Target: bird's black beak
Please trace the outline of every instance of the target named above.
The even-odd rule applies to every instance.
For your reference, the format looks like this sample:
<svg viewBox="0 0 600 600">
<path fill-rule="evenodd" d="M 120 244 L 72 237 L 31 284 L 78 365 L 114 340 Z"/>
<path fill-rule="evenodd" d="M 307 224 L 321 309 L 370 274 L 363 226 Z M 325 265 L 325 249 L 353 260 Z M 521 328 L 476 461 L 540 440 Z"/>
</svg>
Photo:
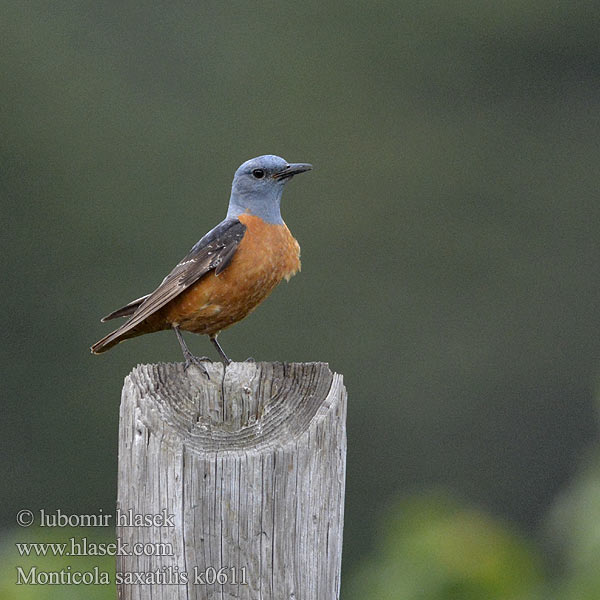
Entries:
<svg viewBox="0 0 600 600">
<path fill-rule="evenodd" d="M 307 163 L 291 163 L 281 170 L 273 175 L 273 178 L 277 180 L 283 180 L 288 179 L 297 174 L 308 171 L 312 169 L 312 165 Z"/>
</svg>

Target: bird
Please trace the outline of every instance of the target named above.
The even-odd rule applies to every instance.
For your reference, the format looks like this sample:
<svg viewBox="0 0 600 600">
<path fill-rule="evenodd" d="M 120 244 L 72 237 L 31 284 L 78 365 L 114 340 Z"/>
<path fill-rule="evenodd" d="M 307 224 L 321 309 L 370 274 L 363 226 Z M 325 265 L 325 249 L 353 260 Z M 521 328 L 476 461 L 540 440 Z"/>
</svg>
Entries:
<svg viewBox="0 0 600 600">
<path fill-rule="evenodd" d="M 232 363 L 217 339 L 220 332 L 243 319 L 263 301 L 283 279 L 288 280 L 300 270 L 300 247 L 281 217 L 280 203 L 284 187 L 295 175 L 311 170 L 313 165 L 306 163 L 290 163 L 277 155 L 263 155 L 246 161 L 235 171 L 226 218 L 200 239 L 152 292 L 132 301 L 102 318 L 102 323 L 120 317 L 128 317 L 123 324 L 91 346 L 92 354 L 103 353 L 122 341 L 145 334 L 171 329 L 175 332 L 185 359 L 185 370 L 193 363 L 203 368 L 201 363 L 206 357 L 196 357 L 188 348 L 181 332 L 185 331 L 208 336 L 225 365 Z"/>
</svg>

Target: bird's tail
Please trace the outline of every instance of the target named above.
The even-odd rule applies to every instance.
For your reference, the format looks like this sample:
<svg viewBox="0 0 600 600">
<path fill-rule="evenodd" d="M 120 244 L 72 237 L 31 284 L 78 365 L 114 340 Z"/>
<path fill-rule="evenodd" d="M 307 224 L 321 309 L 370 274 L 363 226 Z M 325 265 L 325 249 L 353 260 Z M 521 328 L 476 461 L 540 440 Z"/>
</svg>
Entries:
<svg viewBox="0 0 600 600">
<path fill-rule="evenodd" d="M 105 322 L 119 317 L 124 317 L 133 315 L 135 312 L 143 303 L 149 296 L 149 294 L 135 300 L 120 308 L 112 312 L 101 319 L 101 322 Z"/>
<path fill-rule="evenodd" d="M 125 333 L 120 330 L 123 328 L 119 328 L 114 331 L 110 333 L 91 346 L 91 352 L 94 354 L 99 354 L 108 350 L 120 342 L 133 336 L 131 335 L 132 331 L 125 332 Z"/>
<path fill-rule="evenodd" d="M 123 325 L 107 335 L 90 347 L 93 354 L 99 354 L 108 350 L 120 342 L 135 336 L 140 335 L 141 332 L 134 327 L 133 329 L 127 329 L 128 321 L 123 324 Z M 133 301 L 105 316 L 100 320 L 103 322 L 120 317 L 131 317 L 149 296 L 147 295 Z"/>
</svg>

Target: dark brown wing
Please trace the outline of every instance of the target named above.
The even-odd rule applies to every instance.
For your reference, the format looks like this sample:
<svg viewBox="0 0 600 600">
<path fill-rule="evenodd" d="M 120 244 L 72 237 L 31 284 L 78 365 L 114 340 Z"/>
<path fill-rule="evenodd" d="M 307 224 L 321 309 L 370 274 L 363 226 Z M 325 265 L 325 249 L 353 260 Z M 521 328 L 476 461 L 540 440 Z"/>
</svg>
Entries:
<svg viewBox="0 0 600 600">
<path fill-rule="evenodd" d="M 237 248 L 245 233 L 246 226 L 237 219 L 227 219 L 220 224 L 203 237 L 165 278 L 155 291 L 147 296 L 128 320 L 120 327 L 92 346 L 92 353 L 103 352 L 119 341 L 120 338 L 142 323 L 147 318 L 180 294 L 209 272 L 214 270 L 217 275 L 225 269 L 233 257 Z M 135 301 L 107 316 L 119 313 L 136 302 Z"/>
</svg>

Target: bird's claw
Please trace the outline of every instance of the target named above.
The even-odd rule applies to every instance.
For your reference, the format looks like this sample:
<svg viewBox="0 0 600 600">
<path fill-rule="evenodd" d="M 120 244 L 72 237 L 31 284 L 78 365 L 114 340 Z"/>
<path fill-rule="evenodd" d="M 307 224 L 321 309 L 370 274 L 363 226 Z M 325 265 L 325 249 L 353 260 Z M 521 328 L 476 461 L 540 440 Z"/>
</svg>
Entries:
<svg viewBox="0 0 600 600">
<path fill-rule="evenodd" d="M 194 365 L 201 369 L 208 379 L 210 380 L 209 374 L 205 367 L 202 363 L 205 362 L 213 362 L 209 358 L 205 357 L 197 357 L 191 354 L 185 356 L 184 368 L 184 372 L 186 372 L 188 368 L 192 365 Z"/>
</svg>

